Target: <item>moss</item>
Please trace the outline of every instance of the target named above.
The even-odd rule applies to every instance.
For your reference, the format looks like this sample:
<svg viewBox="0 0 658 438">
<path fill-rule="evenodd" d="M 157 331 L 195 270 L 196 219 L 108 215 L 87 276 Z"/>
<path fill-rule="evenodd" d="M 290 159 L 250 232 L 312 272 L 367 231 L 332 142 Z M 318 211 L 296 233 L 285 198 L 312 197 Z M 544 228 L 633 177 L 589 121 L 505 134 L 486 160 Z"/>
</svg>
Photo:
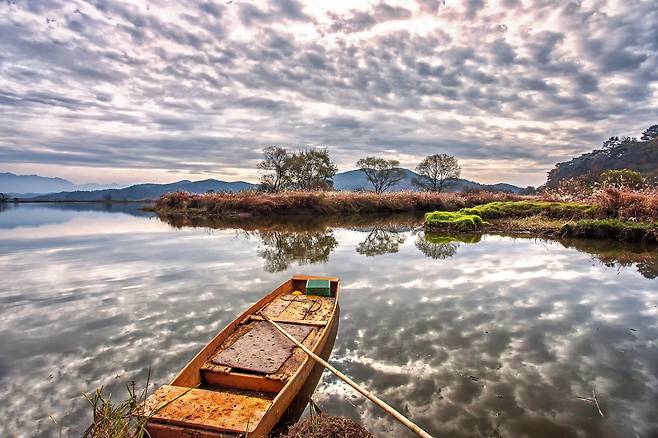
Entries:
<svg viewBox="0 0 658 438">
<path fill-rule="evenodd" d="M 495 226 L 496 230 L 512 233 L 524 233 L 528 232 L 542 235 L 551 234 L 557 234 L 569 220 L 567 219 L 559 219 L 549 218 L 539 215 L 520 218 L 509 218 L 497 220 Z"/>
<path fill-rule="evenodd" d="M 461 212 L 456 212 L 437 211 L 425 214 L 425 225 L 434 228 L 462 231 L 468 231 L 480 229 L 484 222 L 480 216 L 473 214 L 465 214 Z"/>
<path fill-rule="evenodd" d="M 469 208 L 463 208 L 459 212 L 464 214 L 477 215 L 484 219 L 517 218 L 541 215 L 552 218 L 586 218 L 593 217 L 597 214 L 598 210 L 597 206 L 575 203 L 526 200 L 523 201 L 493 202 Z"/>
<path fill-rule="evenodd" d="M 560 231 L 564 236 L 595 238 L 604 238 L 629 241 L 635 241 L 654 242 L 658 241 L 658 223 L 640 223 L 624 221 L 616 219 L 585 219 L 565 224 Z"/>
</svg>

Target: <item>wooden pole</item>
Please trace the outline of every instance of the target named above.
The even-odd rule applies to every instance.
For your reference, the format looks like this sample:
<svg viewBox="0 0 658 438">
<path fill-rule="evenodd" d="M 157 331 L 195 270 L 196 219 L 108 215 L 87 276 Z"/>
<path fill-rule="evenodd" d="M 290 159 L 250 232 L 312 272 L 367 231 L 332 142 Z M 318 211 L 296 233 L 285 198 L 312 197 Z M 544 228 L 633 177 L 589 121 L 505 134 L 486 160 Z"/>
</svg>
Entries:
<svg viewBox="0 0 658 438">
<path fill-rule="evenodd" d="M 310 350 L 296 339 L 289 334 L 280 326 L 263 313 L 261 313 L 262 317 L 273 325 L 278 330 L 297 346 L 319 363 L 329 370 L 338 377 L 367 398 L 380 407 L 386 412 L 419 436 L 425 438 L 432 438 L 432 436 L 416 425 L 378 397 L 355 382 Z"/>
</svg>

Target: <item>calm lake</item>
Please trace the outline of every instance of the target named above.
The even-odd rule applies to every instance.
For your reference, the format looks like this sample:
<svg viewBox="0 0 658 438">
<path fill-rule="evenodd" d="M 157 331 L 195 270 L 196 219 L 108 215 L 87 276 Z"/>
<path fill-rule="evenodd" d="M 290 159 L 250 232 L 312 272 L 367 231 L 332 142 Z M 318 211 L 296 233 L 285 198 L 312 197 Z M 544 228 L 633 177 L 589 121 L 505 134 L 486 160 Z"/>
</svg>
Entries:
<svg viewBox="0 0 658 438">
<path fill-rule="evenodd" d="M 340 276 L 342 280 L 341 319 L 331 362 L 432 433 L 447 437 L 658 437 L 658 251 L 654 248 L 593 241 L 556 241 L 498 236 L 424 236 L 415 217 L 336 220 L 277 221 L 212 224 L 222 228 L 165 222 L 133 205 L 0 205 L 0 388 L 0 436 L 59 436 L 79 436 L 88 424 L 91 412 L 81 394 L 103 385 L 118 399 L 131 379 L 143 386 L 150 367 L 153 386 L 167 383 L 190 358 L 238 313 L 294 273 Z M 326 371 L 312 397 L 326 414 L 352 416 L 378 436 L 407 436 L 394 421 Z M 605 417 L 601 417 L 595 405 L 578 397 L 590 398 L 594 389 Z"/>
</svg>

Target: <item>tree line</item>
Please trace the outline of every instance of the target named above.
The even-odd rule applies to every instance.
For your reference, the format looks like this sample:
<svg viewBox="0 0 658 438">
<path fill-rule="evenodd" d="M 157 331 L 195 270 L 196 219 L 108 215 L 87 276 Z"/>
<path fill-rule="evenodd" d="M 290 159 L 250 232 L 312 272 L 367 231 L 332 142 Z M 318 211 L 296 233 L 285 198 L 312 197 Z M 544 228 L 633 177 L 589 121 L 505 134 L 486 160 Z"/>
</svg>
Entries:
<svg viewBox="0 0 658 438">
<path fill-rule="evenodd" d="M 333 190 L 333 181 L 338 169 L 325 148 L 311 148 L 292 153 L 283 147 L 271 146 L 263 149 L 263 160 L 258 163 L 257 167 L 262 172 L 260 180 L 260 190 L 265 192 L 276 193 L 287 190 L 318 191 Z M 436 154 L 425 157 L 416 167 L 416 171 L 419 176 L 413 179 L 413 183 L 423 190 L 441 192 L 447 180 L 459 178 L 461 172 L 461 168 L 456 158 L 446 154 Z M 405 176 L 404 170 L 399 167 L 399 161 L 375 156 L 368 156 L 357 160 L 356 165 L 357 169 L 364 173 L 375 193 L 381 194 L 402 180 Z"/>
</svg>

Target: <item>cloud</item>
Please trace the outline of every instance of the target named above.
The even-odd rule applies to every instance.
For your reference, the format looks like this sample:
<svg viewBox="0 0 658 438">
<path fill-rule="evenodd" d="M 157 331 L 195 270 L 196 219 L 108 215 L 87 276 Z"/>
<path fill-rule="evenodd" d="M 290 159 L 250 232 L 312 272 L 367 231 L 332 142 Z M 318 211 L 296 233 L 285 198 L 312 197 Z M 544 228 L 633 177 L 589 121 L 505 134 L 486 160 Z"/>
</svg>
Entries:
<svg viewBox="0 0 658 438">
<path fill-rule="evenodd" d="M 150 169 L 166 177 L 171 169 L 194 177 L 212 169 L 230 168 L 246 179 L 255 179 L 256 150 L 270 144 L 321 144 L 327 146 L 345 171 L 361 156 L 388 151 L 405 166 L 414 167 L 424 155 L 447 151 L 462 160 L 464 176 L 488 182 L 542 183 L 551 164 L 592 149 L 610 135 L 636 135 L 654 121 L 658 64 L 656 12 L 648 0 L 631 5 L 602 1 L 596 7 L 568 2 L 504 2 L 497 6 L 479 1 L 445 2 L 422 1 L 409 5 L 380 1 L 349 8 L 288 0 L 264 2 L 202 3 L 193 8 L 174 2 L 123 3 L 97 0 L 92 2 L 54 0 L 3 5 L 0 17 L 0 109 L 6 122 L 0 128 L 0 155 L 8 166 L 51 165 L 54 173 L 75 162 L 108 169 L 107 180 L 114 179 L 108 165 Z M 353 127 L 336 127 L 325 119 L 354 120 Z M 487 170 L 474 161 L 488 158 L 496 171 Z M 428 126 L 426 119 L 439 117 L 440 123 Z M 221 138 L 215 143 L 203 139 Z"/>
</svg>

